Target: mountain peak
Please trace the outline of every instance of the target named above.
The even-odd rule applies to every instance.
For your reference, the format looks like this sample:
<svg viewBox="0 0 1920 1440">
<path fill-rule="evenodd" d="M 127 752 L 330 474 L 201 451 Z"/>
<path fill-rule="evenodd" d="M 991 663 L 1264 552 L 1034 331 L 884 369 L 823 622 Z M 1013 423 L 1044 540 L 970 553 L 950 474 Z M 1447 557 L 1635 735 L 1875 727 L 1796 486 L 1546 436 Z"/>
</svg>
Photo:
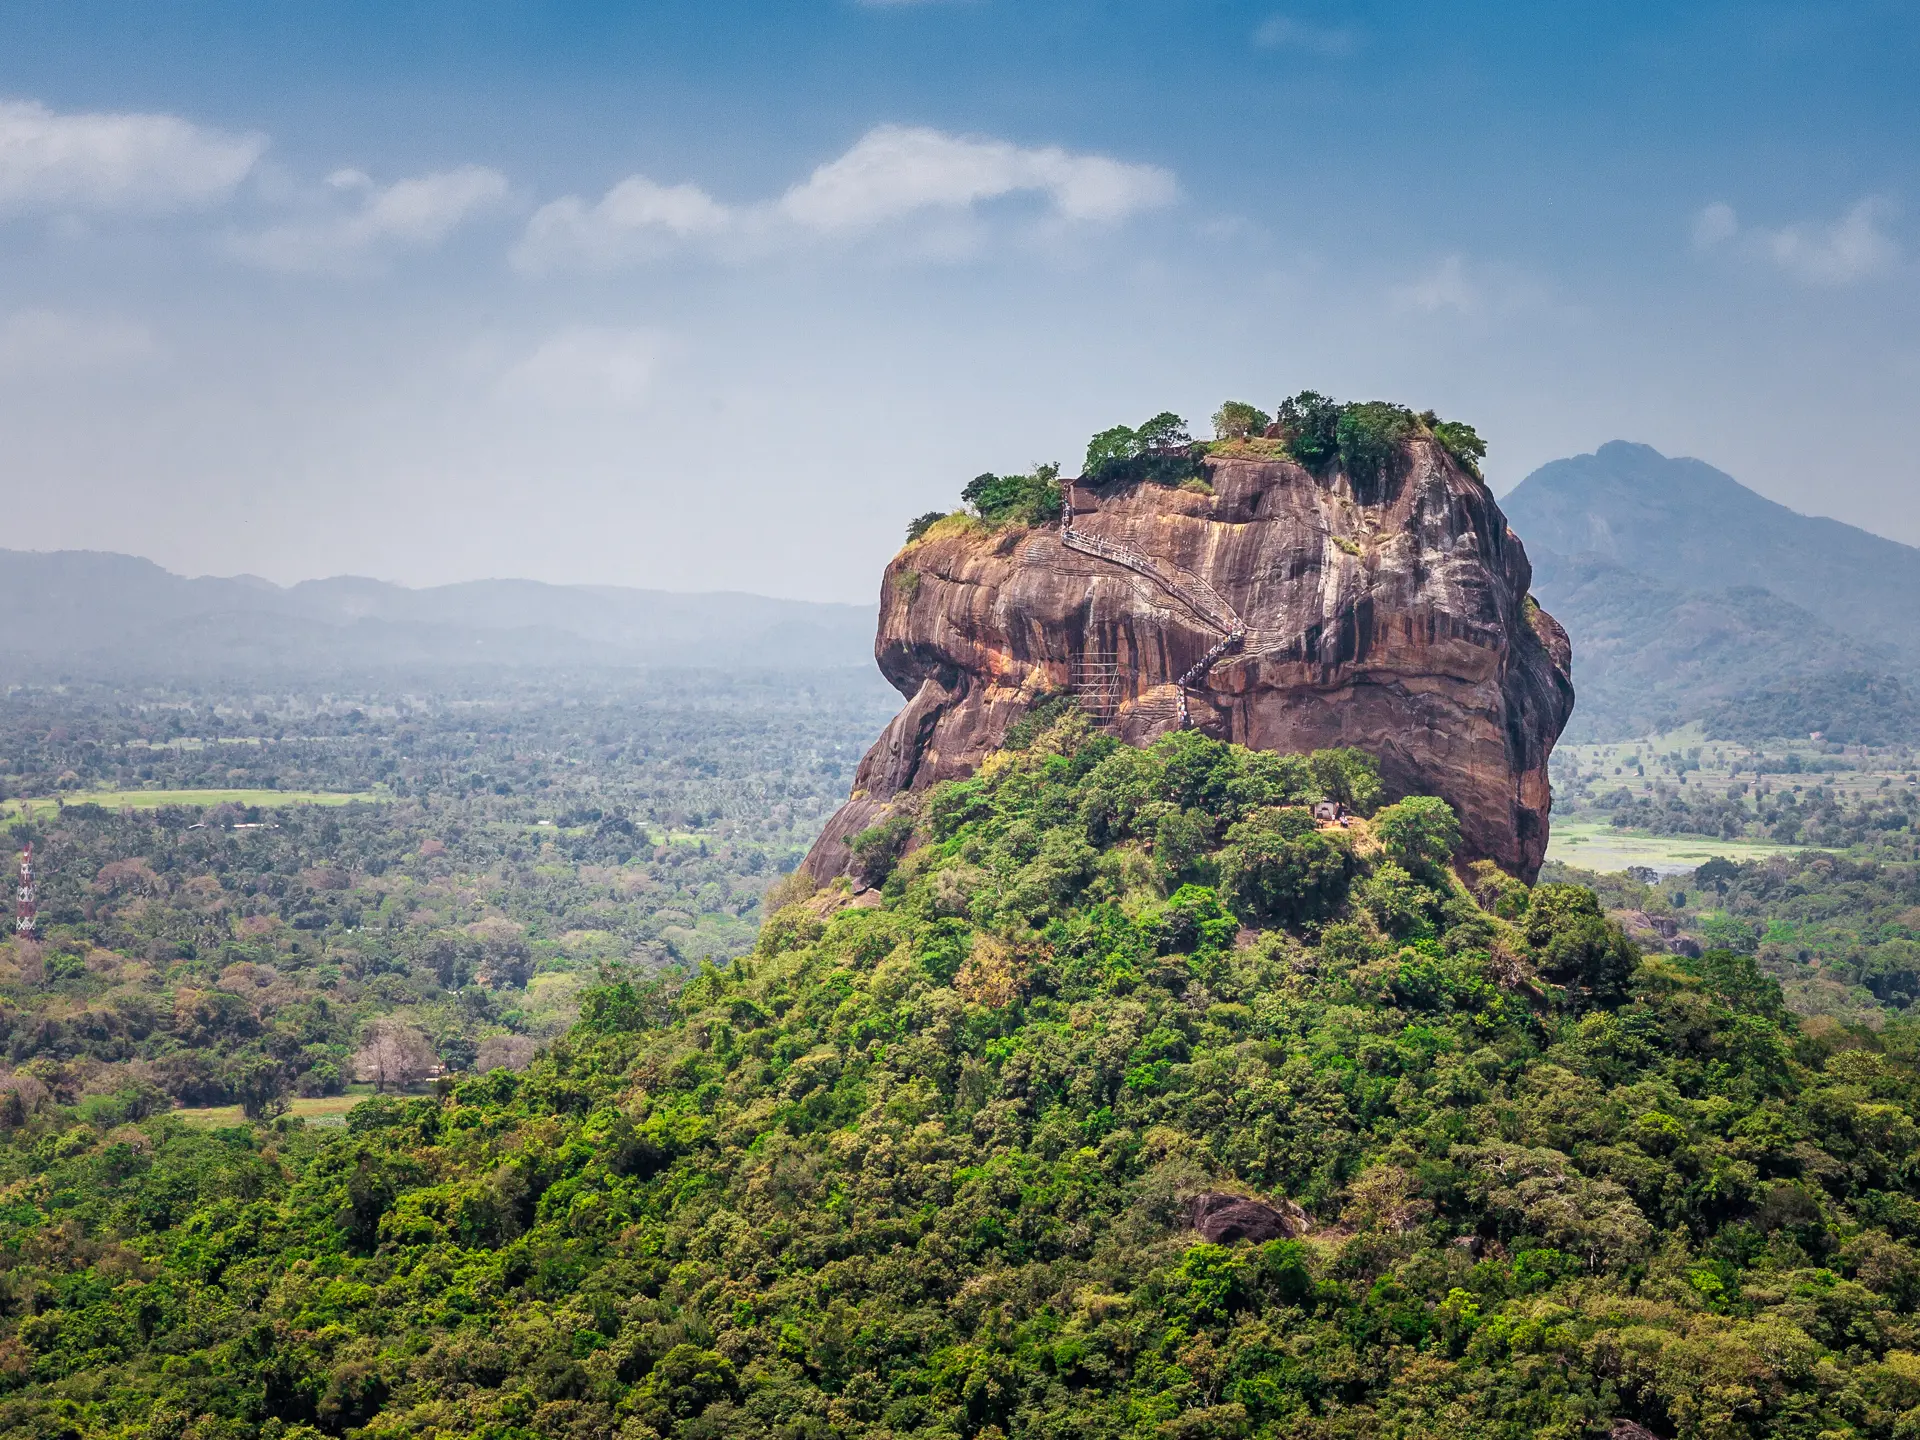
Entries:
<svg viewBox="0 0 1920 1440">
<path fill-rule="evenodd" d="M 1920 551 L 1831 519 L 1806 516 L 1766 498 L 1703 460 L 1666 456 L 1649 445 L 1616 439 L 1587 454 L 1549 462 L 1522 481 L 1501 502 L 1507 518 L 1537 563 L 1536 593 L 1553 609 L 1591 665 L 1580 672 L 1584 718 L 1590 725 L 1617 708 L 1645 720 L 1648 696 L 1664 687 L 1682 709 L 1665 720 L 1692 719 L 1715 692 L 1848 666 L 1920 668 L 1920 639 L 1907 621 L 1920 611 Z M 1614 657 L 1615 673 L 1606 671 L 1602 656 Z"/>
<path fill-rule="evenodd" d="M 1595 453 L 1595 458 L 1616 466 L 1634 462 L 1663 462 L 1669 458 L 1651 446 L 1643 443 L 1617 439 L 1602 444 Z"/>
</svg>

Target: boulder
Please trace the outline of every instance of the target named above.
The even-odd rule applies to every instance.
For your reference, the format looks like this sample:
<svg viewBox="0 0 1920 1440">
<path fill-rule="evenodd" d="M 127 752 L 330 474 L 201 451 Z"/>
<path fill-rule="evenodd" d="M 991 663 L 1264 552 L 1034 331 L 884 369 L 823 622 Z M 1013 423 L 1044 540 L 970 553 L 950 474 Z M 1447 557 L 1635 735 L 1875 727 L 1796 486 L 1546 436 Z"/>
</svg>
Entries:
<svg viewBox="0 0 1920 1440">
<path fill-rule="evenodd" d="M 1376 756 L 1391 793 L 1441 795 L 1459 812 L 1465 861 L 1486 858 L 1531 883 L 1545 857 L 1550 803 L 1547 759 L 1572 710 L 1571 650 L 1564 632 L 1530 597 L 1531 566 L 1489 489 L 1423 434 L 1376 480 L 1357 485 L 1337 466 L 1314 472 L 1286 459 L 1214 457 L 1206 462 L 1209 487 L 1072 484 L 1072 535 L 1057 524 L 992 530 L 943 525 L 893 558 L 882 581 L 876 661 L 907 703 L 860 763 L 851 800 L 831 819 L 806 861 L 816 882 L 848 872 L 848 839 L 892 813 L 897 797 L 970 773 L 1040 696 L 1069 689 L 1118 736 L 1142 744 L 1187 722 L 1215 738 L 1282 752 L 1355 745 Z M 1233 624 L 1245 632 L 1208 666 Z"/>
<path fill-rule="evenodd" d="M 1223 1244 L 1245 1241 L 1258 1244 L 1275 1239 L 1292 1238 L 1302 1230 L 1297 1221 L 1276 1208 L 1240 1195 L 1210 1192 L 1194 1197 L 1189 1206 L 1190 1224 L 1208 1243 Z"/>
</svg>

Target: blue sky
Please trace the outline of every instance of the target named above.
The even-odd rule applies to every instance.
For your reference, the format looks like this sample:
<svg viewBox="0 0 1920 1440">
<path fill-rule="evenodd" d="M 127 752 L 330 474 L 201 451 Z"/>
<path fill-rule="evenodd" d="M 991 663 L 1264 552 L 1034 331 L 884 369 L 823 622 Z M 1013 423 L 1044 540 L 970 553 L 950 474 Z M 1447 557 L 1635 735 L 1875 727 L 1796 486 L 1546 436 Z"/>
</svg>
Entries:
<svg viewBox="0 0 1920 1440">
<path fill-rule="evenodd" d="M 1433 407 L 1481 428 L 1497 489 L 1544 461 L 1624 437 L 1707 459 L 1778 500 L 1920 544 L 1920 490 L 1909 432 L 1920 371 L 1914 256 L 1920 9 L 1913 4 L 1559 6 L 942 3 L 461 4 L 67 4 L 0 4 L 0 500 L 9 547 L 125 549 L 190 573 L 256 572 L 283 581 L 350 571 L 420 584 L 490 575 L 867 600 L 907 517 L 950 501 L 975 472 L 1078 457 L 1090 432 L 1171 406 L 1197 422 L 1230 396 L 1267 406 L 1300 387 Z"/>
</svg>

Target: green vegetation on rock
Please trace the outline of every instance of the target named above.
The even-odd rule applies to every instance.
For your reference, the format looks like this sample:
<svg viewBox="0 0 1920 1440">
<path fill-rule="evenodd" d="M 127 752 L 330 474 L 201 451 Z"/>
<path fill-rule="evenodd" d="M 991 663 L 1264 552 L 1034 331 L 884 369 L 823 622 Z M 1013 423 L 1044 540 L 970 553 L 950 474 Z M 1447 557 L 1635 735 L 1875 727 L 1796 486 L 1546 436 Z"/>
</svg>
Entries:
<svg viewBox="0 0 1920 1440">
<path fill-rule="evenodd" d="M 1148 483 L 1211 494 L 1203 462 L 1209 457 L 1295 460 L 1315 470 L 1338 460 L 1361 492 L 1373 492 L 1388 478 L 1409 438 L 1428 432 L 1476 478 L 1486 447 L 1471 426 L 1385 402 L 1339 403 L 1309 390 L 1282 402 L 1274 418 L 1245 401 L 1225 401 L 1212 417 L 1215 440 L 1196 443 L 1181 415 L 1163 411 L 1136 426 L 1116 425 L 1091 437 L 1083 463 L 1083 480 L 1096 488 Z M 1058 519 L 1064 509 L 1059 466 L 1048 463 L 1025 475 L 981 474 L 960 492 L 967 510 L 952 515 L 930 511 L 908 523 L 908 545 L 932 535 L 959 533 L 957 521 L 976 520 L 990 529 L 1045 524 Z"/>
</svg>

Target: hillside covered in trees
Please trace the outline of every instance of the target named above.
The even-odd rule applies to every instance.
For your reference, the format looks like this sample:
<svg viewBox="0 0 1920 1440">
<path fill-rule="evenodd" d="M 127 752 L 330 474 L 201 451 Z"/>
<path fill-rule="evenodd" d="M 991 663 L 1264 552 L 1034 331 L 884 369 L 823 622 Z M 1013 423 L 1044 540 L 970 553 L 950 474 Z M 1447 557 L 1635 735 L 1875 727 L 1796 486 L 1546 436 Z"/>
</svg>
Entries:
<svg viewBox="0 0 1920 1440">
<path fill-rule="evenodd" d="M 829 891 L 778 910 L 751 953 L 672 986 L 612 972 L 584 997 L 580 1024 L 523 1074 L 496 1071 L 418 1099 L 368 1101 L 332 1136 L 285 1124 L 196 1133 L 161 1115 L 134 1124 L 14 1099 L 1 1111 L 0 1435 L 634 1437 L 1589 1436 L 1630 1420 L 1666 1437 L 1909 1435 L 1920 1427 L 1920 1209 L 1914 1034 L 1801 1028 L 1747 956 L 1641 957 L 1582 888 L 1452 872 L 1446 807 L 1415 797 L 1381 808 L 1361 757 L 1256 755 L 1181 732 L 1142 752 L 1094 735 L 1071 713 L 1012 737 L 1012 748 L 858 847 L 869 894 Z M 1234 1200 L 1274 1238 L 1203 1240 L 1193 1223 Z M 1335 791 L 1367 819 L 1316 825 L 1303 805 Z"/>
</svg>

